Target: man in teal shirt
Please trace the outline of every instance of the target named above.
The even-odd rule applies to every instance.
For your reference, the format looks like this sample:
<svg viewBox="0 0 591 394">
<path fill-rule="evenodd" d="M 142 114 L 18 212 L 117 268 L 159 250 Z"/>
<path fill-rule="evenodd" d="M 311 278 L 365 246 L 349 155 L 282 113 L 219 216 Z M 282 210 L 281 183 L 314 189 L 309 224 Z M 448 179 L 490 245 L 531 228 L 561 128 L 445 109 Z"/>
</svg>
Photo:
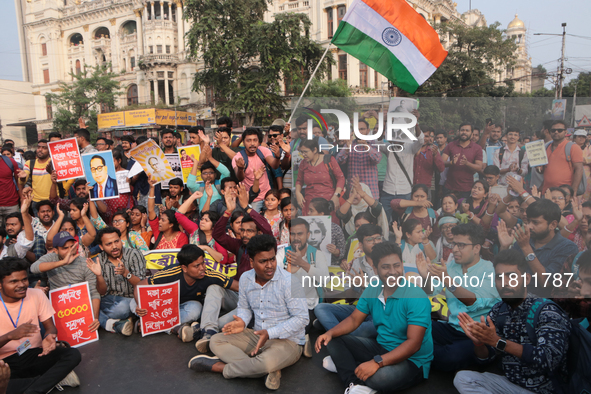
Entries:
<svg viewBox="0 0 591 394">
<path fill-rule="evenodd" d="M 424 281 L 424 289 L 429 293 L 437 294 L 443 290 L 446 297 L 449 314 L 448 322 L 433 321 L 433 335 L 434 351 L 433 368 L 444 371 L 453 371 L 473 368 L 474 365 L 485 363 L 475 356 L 473 342 L 464 332 L 459 323 L 458 314 L 463 312 L 468 314 L 474 321 L 480 321 L 481 316 L 486 316 L 494 305 L 501 300 L 495 285 L 493 264 L 489 261 L 481 259 L 480 251 L 485 239 L 484 229 L 479 225 L 469 223 L 458 225 L 452 229 L 453 239 L 452 246 L 453 258 L 446 265 L 432 264 L 427 263 L 422 254 L 417 257 L 417 267 Z"/>
<path fill-rule="evenodd" d="M 431 332 L 431 304 L 424 291 L 405 278 L 402 260 L 402 251 L 398 245 L 389 242 L 375 245 L 370 255 L 379 279 L 375 279 L 369 282 L 352 314 L 336 326 L 318 338 L 315 351 L 319 352 L 322 345 L 326 345 L 340 378 L 349 388 L 348 393 L 359 393 L 370 394 L 379 391 L 398 391 L 415 385 L 428 377 L 431 361 L 433 357 L 433 344 Z M 368 315 L 371 315 L 378 334 L 376 338 L 366 338 L 347 335 L 359 327 Z"/>
</svg>

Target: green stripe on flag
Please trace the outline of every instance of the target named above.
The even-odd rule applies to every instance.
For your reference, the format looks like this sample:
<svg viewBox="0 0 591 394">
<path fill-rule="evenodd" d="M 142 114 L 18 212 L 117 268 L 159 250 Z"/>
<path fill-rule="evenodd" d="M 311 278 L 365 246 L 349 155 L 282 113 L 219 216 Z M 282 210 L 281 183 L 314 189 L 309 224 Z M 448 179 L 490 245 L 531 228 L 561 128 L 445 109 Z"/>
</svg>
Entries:
<svg viewBox="0 0 591 394">
<path fill-rule="evenodd" d="M 413 75 L 408 70 L 394 55 L 390 50 L 383 45 L 346 22 L 341 22 L 331 42 L 344 51 L 348 53 L 383 75 L 391 81 L 397 86 L 410 93 L 415 93 L 419 86 Z"/>
</svg>

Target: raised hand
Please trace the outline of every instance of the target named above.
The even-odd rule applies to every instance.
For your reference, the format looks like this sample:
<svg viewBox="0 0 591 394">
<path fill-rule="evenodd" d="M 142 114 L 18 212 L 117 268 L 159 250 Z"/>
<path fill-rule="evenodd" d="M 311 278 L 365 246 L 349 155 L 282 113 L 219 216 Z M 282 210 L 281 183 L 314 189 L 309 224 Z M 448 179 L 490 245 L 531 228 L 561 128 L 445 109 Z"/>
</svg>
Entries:
<svg viewBox="0 0 591 394">
<path fill-rule="evenodd" d="M 551 200 L 551 193 L 550 188 L 548 188 L 545 193 L 544 196 L 545 199 Z"/>
<path fill-rule="evenodd" d="M 428 263 L 423 253 L 421 252 L 416 255 L 416 263 L 419 274 L 424 278 L 427 278 L 429 270 L 428 269 Z"/>
<path fill-rule="evenodd" d="M 245 168 L 245 164 L 244 159 L 240 156 L 242 155 L 238 155 L 238 156 L 235 163 L 237 167 L 243 169 Z"/>
<path fill-rule="evenodd" d="M 539 191 L 536 185 L 533 185 L 531 189 L 531 193 L 533 197 L 541 198 L 541 191 Z"/>
<path fill-rule="evenodd" d="M 515 192 L 519 194 L 523 193 L 524 192 L 523 183 L 523 179 L 520 181 L 516 180 L 513 176 L 508 175 L 506 178 L 508 185 L 509 188 Z"/>
<path fill-rule="evenodd" d="M 65 264 L 63 265 L 68 265 L 72 263 L 79 255 L 78 250 L 79 244 L 77 241 L 70 249 L 63 260 Z"/>
<path fill-rule="evenodd" d="M 280 158 L 280 149 L 278 145 L 275 144 L 270 146 L 270 149 L 273 153 L 276 158 Z"/>
<path fill-rule="evenodd" d="M 262 166 L 258 168 L 253 171 L 255 180 L 260 180 L 265 172 L 266 172 L 266 170 L 264 166 Z"/>
<path fill-rule="evenodd" d="M 21 214 L 24 215 L 28 215 L 30 205 L 31 205 L 32 200 L 32 196 L 29 194 L 27 195 L 23 195 L 23 197 L 21 205 Z"/>
<path fill-rule="evenodd" d="M 192 200 L 196 200 L 201 198 L 203 196 L 203 192 L 199 191 L 195 191 L 190 197 Z"/>
<path fill-rule="evenodd" d="M 522 249 L 524 249 L 530 246 L 530 234 L 529 227 L 524 225 L 522 228 L 522 226 L 518 224 L 515 228 L 514 234 L 516 241 L 521 248 Z"/>
<path fill-rule="evenodd" d="M 328 252 L 336 256 L 339 256 L 340 254 L 340 250 L 335 246 L 337 245 L 332 244 L 328 244 L 327 247 Z"/>
<path fill-rule="evenodd" d="M 509 248 L 512 244 L 514 239 L 512 233 L 511 235 L 505 223 L 503 220 L 499 220 L 498 226 L 497 227 L 499 243 L 500 243 L 502 247 Z"/>
<path fill-rule="evenodd" d="M 249 203 L 249 194 L 244 184 L 240 182 L 237 186 L 237 193 L 240 205 L 243 209 L 247 209 L 245 208 L 248 207 Z"/>
<path fill-rule="evenodd" d="M 396 242 L 400 242 L 402 239 L 402 230 L 401 228 L 395 220 L 392 224 L 392 230 L 396 237 Z"/>
<path fill-rule="evenodd" d="M 81 217 L 85 217 L 87 214 L 89 206 L 89 205 L 87 202 L 83 204 L 83 207 L 81 211 Z"/>
<path fill-rule="evenodd" d="M 493 193 L 489 195 L 489 205 L 495 206 L 495 207 L 499 204 L 500 198 L 501 197 L 497 194 Z"/>
<path fill-rule="evenodd" d="M 209 181 L 205 183 L 205 193 L 210 199 L 213 195 L 213 189 L 212 185 Z"/>
<path fill-rule="evenodd" d="M 152 174 L 150 174 L 146 177 L 148 177 L 148 182 L 151 188 L 156 187 L 154 186 L 158 183 L 155 177 L 152 176 Z"/>
<path fill-rule="evenodd" d="M 227 211 L 232 212 L 236 209 L 236 201 L 235 196 L 234 196 L 229 193 L 225 195 L 225 197 L 226 207 Z"/>
<path fill-rule="evenodd" d="M 65 216 L 64 212 L 60 209 L 60 205 L 58 204 L 56 204 L 56 210 L 58 214 L 58 217 L 63 218 Z"/>
<path fill-rule="evenodd" d="M 236 334 L 240 333 L 244 330 L 245 326 L 245 324 L 243 320 L 239 317 L 235 315 L 233 315 L 234 321 L 232 321 L 228 323 L 222 328 L 222 332 L 226 335 Z"/>
<path fill-rule="evenodd" d="M 199 130 L 198 133 L 199 136 L 202 141 L 207 145 L 209 145 L 210 141 L 210 140 L 209 136 L 205 134 L 202 130 Z"/>
<path fill-rule="evenodd" d="M 102 274 L 102 269 L 100 263 L 89 258 L 86 259 L 87 265 L 87 267 L 97 276 L 101 276 Z"/>
<path fill-rule="evenodd" d="M 433 227 L 429 226 L 425 229 L 424 228 L 423 237 L 422 243 L 424 244 L 427 244 L 429 241 L 429 237 L 432 233 L 432 228 Z"/>
<path fill-rule="evenodd" d="M 582 208 L 582 197 L 579 197 L 573 196 L 571 201 L 572 203 L 573 210 L 573 214 L 575 218 L 577 221 L 581 221 L 583 217 Z"/>
</svg>

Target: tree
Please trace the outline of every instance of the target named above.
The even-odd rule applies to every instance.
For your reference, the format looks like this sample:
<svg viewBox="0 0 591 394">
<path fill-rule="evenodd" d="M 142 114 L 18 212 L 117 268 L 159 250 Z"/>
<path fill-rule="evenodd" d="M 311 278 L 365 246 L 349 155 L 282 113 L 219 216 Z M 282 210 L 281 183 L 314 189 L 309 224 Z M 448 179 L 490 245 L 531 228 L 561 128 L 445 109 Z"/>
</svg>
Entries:
<svg viewBox="0 0 591 394">
<path fill-rule="evenodd" d="M 307 93 L 306 92 L 306 97 L 349 97 L 353 94 L 346 81 L 342 79 L 324 81 L 320 81 L 319 79 L 315 78 L 312 82 Z"/>
<path fill-rule="evenodd" d="M 437 25 L 438 33 L 442 40 L 449 42 L 447 58 L 432 76 L 419 89 L 416 94 L 420 96 L 474 97 L 483 96 L 504 97 L 513 91 L 513 81 L 504 81 L 508 86 L 500 86 L 496 84 L 493 76 L 506 67 L 514 64 L 517 46 L 514 40 L 503 36 L 504 30 L 499 29 L 500 23 L 497 22 L 489 26 L 479 27 L 472 27 L 456 22 L 448 22 Z"/>
<path fill-rule="evenodd" d="M 575 90 L 575 85 L 577 87 L 576 92 L 578 97 L 591 97 L 591 72 L 582 72 L 578 74 L 577 78 L 571 80 L 563 89 L 563 97 L 573 97 Z"/>
<path fill-rule="evenodd" d="M 111 110 L 115 108 L 115 99 L 118 94 L 119 82 L 114 79 L 117 75 L 110 71 L 110 64 L 93 66 L 90 70 L 85 69 L 78 74 L 70 73 L 73 79 L 71 83 L 60 82 L 60 94 L 46 94 L 46 99 L 57 108 L 53 115 L 53 130 L 66 134 L 72 134 L 78 127 L 78 118 L 84 118 L 87 122 L 87 128 L 91 133 L 95 133 L 97 129 L 97 116 L 102 107 Z"/>
<path fill-rule="evenodd" d="M 305 14 L 288 13 L 275 15 L 273 22 L 264 22 L 263 16 L 272 0 L 228 0 L 221 2 L 214 0 L 186 0 L 185 5 L 185 15 L 192 23 L 191 29 L 187 34 L 190 54 L 195 60 L 203 62 L 204 68 L 195 75 L 193 87 L 196 91 L 214 88 L 216 107 L 218 113 L 230 116 L 242 112 L 246 115 L 246 124 L 251 125 L 259 118 L 283 115 L 287 98 L 281 96 L 281 80 L 287 81 L 294 91 L 301 90 L 318 63 L 324 51 L 321 46 L 310 39 L 311 22 Z M 328 53 L 315 78 L 321 79 L 329 70 L 333 62 L 332 57 Z"/>
</svg>

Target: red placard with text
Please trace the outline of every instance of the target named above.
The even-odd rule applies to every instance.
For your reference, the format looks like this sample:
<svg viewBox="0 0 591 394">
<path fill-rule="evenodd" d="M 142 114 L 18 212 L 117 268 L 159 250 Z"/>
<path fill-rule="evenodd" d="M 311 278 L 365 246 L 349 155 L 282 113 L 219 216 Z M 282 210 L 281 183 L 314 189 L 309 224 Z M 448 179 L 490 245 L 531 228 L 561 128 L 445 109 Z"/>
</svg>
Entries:
<svg viewBox="0 0 591 394">
<path fill-rule="evenodd" d="M 145 309 L 148 311 L 147 315 L 141 317 L 141 326 L 142 336 L 148 335 L 170 330 L 180 324 L 180 311 L 179 307 L 180 295 L 180 281 L 167 284 L 138 286 L 139 304 L 139 309 Z"/>
<path fill-rule="evenodd" d="M 62 181 L 70 179 L 84 177 L 84 168 L 82 163 L 76 138 L 71 138 L 47 143 L 53 166 L 53 167 L 57 175 L 57 181 Z"/>
<path fill-rule="evenodd" d="M 64 287 L 50 291 L 49 295 L 52 306 L 56 312 L 53 317 L 57 332 L 57 340 L 68 342 L 73 347 L 77 347 L 99 340 L 98 331 L 89 332 L 88 328 L 93 321 L 94 317 L 88 282 L 85 282 Z"/>
</svg>

